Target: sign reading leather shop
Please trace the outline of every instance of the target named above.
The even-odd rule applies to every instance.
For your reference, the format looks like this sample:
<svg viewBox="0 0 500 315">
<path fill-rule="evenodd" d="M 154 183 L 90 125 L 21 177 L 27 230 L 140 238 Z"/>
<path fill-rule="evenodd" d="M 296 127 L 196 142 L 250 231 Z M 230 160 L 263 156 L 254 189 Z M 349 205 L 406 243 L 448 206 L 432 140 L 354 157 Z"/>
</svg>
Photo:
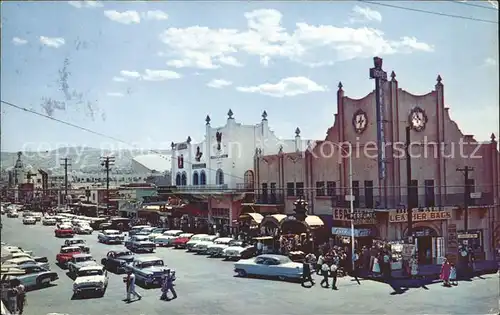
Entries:
<svg viewBox="0 0 500 315">
<path fill-rule="evenodd" d="M 447 220 L 452 218 L 451 211 L 426 211 L 422 212 L 413 212 L 413 222 L 424 221 L 443 220 Z M 394 212 L 389 214 L 389 222 L 398 223 L 407 222 L 408 218 L 407 213 L 396 213 Z"/>
</svg>

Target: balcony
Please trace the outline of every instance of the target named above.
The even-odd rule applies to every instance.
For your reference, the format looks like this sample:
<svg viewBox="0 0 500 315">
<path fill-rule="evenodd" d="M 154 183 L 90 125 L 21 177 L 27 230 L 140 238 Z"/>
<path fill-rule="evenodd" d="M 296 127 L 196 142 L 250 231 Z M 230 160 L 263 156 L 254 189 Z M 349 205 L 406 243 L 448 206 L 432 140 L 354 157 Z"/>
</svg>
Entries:
<svg viewBox="0 0 500 315">
<path fill-rule="evenodd" d="M 278 193 L 273 194 L 267 193 L 269 194 L 262 193 L 261 194 L 257 194 L 255 197 L 256 204 L 280 205 L 284 204 L 285 199 L 283 194 L 276 194 Z"/>
<path fill-rule="evenodd" d="M 178 186 L 172 189 L 173 192 L 218 192 L 231 191 L 235 189 L 230 189 L 227 184 L 223 184 L 221 185 L 196 185 Z"/>
</svg>

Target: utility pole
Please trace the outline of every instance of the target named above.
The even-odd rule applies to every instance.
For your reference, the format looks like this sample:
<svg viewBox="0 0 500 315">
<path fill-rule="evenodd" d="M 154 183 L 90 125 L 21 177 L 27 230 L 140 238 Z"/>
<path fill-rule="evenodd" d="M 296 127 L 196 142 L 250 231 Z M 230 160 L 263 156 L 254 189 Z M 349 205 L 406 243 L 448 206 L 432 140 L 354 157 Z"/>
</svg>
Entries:
<svg viewBox="0 0 500 315">
<path fill-rule="evenodd" d="M 412 192 L 411 187 L 412 176 L 410 147 L 411 141 L 410 137 L 411 127 L 406 125 L 406 139 L 405 148 L 406 168 L 407 184 L 406 182 L 407 188 L 407 232 L 408 240 L 412 239 L 410 243 L 413 243 L 413 233 L 412 229 L 413 225 L 413 219 L 412 219 L 414 204 L 414 199 L 410 192 Z"/>
<path fill-rule="evenodd" d="M 65 191 L 64 200 L 65 198 L 64 204 L 67 204 L 68 188 L 68 166 L 71 166 L 70 162 L 69 164 L 70 158 L 66 157 L 65 158 L 61 158 L 62 163 L 61 164 L 64 168 L 64 185 Z"/>
<path fill-rule="evenodd" d="M 106 157 L 101 157 L 101 166 L 105 168 L 106 174 L 106 215 L 110 214 L 109 213 L 109 183 L 110 179 L 109 176 L 110 168 L 115 162 L 115 158 L 111 156 L 104 156 Z M 97 212 L 99 211 L 97 208 Z"/>
<path fill-rule="evenodd" d="M 462 172 L 464 176 L 464 183 L 465 181 L 464 190 L 464 230 L 466 234 L 468 231 L 468 209 L 470 197 L 469 173 L 469 172 L 474 171 L 474 168 L 467 166 L 463 167 L 465 168 L 457 168 L 456 171 Z"/>
</svg>

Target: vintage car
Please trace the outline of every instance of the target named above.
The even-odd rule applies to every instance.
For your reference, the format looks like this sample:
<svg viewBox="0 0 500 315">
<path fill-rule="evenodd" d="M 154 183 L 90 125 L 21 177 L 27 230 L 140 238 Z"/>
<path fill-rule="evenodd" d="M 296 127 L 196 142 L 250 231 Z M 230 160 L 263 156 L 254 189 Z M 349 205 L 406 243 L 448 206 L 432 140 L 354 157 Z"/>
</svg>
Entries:
<svg viewBox="0 0 500 315">
<path fill-rule="evenodd" d="M 63 267 L 65 267 L 68 261 L 70 261 L 74 255 L 81 254 L 82 252 L 81 248 L 78 246 L 72 246 L 68 247 L 65 247 L 61 248 L 60 252 L 56 256 L 56 260 L 59 265 Z"/>
<path fill-rule="evenodd" d="M 193 247 L 199 242 L 204 241 L 205 238 L 209 236 L 208 234 L 194 234 L 186 244 L 185 247 L 187 250 L 188 251 L 192 251 Z"/>
<path fill-rule="evenodd" d="M 266 277 L 277 278 L 281 280 L 285 280 L 300 279 L 302 276 L 302 263 L 292 262 L 289 257 L 281 255 L 266 254 L 260 255 L 255 258 L 239 261 L 234 264 L 234 270 L 238 276 L 243 277 L 250 275 L 262 276 Z"/>
<path fill-rule="evenodd" d="M 10 218 L 17 218 L 19 217 L 19 213 L 16 211 L 10 211 L 7 213 L 7 217 Z"/>
<path fill-rule="evenodd" d="M 26 216 L 28 217 L 23 217 L 23 221 L 22 221 L 24 225 L 34 225 L 36 224 L 36 220 L 35 217 L 31 216 Z"/>
<path fill-rule="evenodd" d="M 74 238 L 66 240 L 65 241 L 63 245 L 60 247 L 78 246 L 80 247 L 83 253 L 89 253 L 90 251 L 90 247 L 86 245 L 86 241 L 83 239 L 74 237 Z"/>
<path fill-rule="evenodd" d="M 226 248 L 230 246 L 231 242 L 235 241 L 233 238 L 229 237 L 221 237 L 216 239 L 213 243 L 208 246 L 205 253 L 211 257 L 222 257 L 223 251 Z"/>
<path fill-rule="evenodd" d="M 157 228 L 149 226 L 141 229 L 141 230 L 134 234 L 135 235 L 148 236 Z"/>
<path fill-rule="evenodd" d="M 2 247 L 2 251 L 7 251 L 10 253 L 20 253 L 18 252 L 24 253 L 28 253 L 26 254 L 32 255 L 33 253 L 32 251 L 24 250 L 23 248 L 15 246 L 7 245 L 5 245 Z"/>
<path fill-rule="evenodd" d="M 159 236 L 162 236 L 164 232 L 168 231 L 168 229 L 166 228 L 154 228 L 148 236 L 151 241 L 154 241 L 155 238 Z"/>
<path fill-rule="evenodd" d="M 103 266 L 97 265 L 92 265 L 90 266 L 81 267 L 76 274 L 76 278 L 73 285 L 73 292 L 75 296 L 87 293 L 97 293 L 101 296 L 104 296 L 106 290 L 108 285 L 108 275 L 106 271 Z"/>
<path fill-rule="evenodd" d="M 70 274 L 76 274 L 80 268 L 88 266 L 98 265 L 98 264 L 92 256 L 92 255 L 85 253 L 79 253 L 81 254 L 76 254 L 72 256 L 72 257 L 67 263 L 67 267 Z"/>
<path fill-rule="evenodd" d="M 55 230 L 55 236 L 58 237 L 73 237 L 75 233 L 74 232 L 73 227 L 70 225 L 61 223 L 61 224 L 58 225 Z"/>
<path fill-rule="evenodd" d="M 42 218 L 42 224 L 46 226 L 53 226 L 57 224 L 56 218 L 49 216 Z"/>
<path fill-rule="evenodd" d="M 124 241 L 124 237 L 122 233 L 120 231 L 116 230 L 103 230 L 102 232 L 98 233 L 98 241 L 102 243 L 109 244 L 115 243 L 116 244 L 120 244 Z"/>
<path fill-rule="evenodd" d="M 10 258 L 20 258 L 24 257 L 32 259 L 36 262 L 41 263 L 46 263 L 48 262 L 48 258 L 46 257 L 40 257 L 38 256 L 34 257 L 31 255 L 27 253 L 23 252 L 19 252 L 15 253 L 10 253 Z"/>
<path fill-rule="evenodd" d="M 27 210 L 25 212 L 24 210 L 22 216 L 23 218 L 33 216 L 33 213 L 31 211 Z"/>
<path fill-rule="evenodd" d="M 199 254 L 205 254 L 208 248 L 208 246 L 213 245 L 215 240 L 219 237 L 212 235 L 210 236 L 204 237 L 202 241 L 198 242 L 193 246 L 192 251 L 193 251 Z"/>
<path fill-rule="evenodd" d="M 149 240 L 148 236 L 137 235 L 133 235 L 129 239 L 125 241 L 125 247 L 130 250 L 134 252 L 149 252 L 153 253 L 155 251 L 156 247 L 155 243 Z"/>
<path fill-rule="evenodd" d="M 117 217 L 115 218 L 108 219 L 102 218 L 96 218 L 98 219 L 93 218 L 91 224 L 90 224 L 92 228 L 100 230 L 118 230 L 124 232 L 124 231 L 128 231 L 130 228 L 130 219 L 128 218 Z"/>
<path fill-rule="evenodd" d="M 129 232 L 128 232 L 130 237 L 131 236 L 132 236 L 136 234 L 142 230 L 144 228 L 149 228 L 152 226 L 146 225 L 139 225 L 137 226 L 132 226 Z"/>
<path fill-rule="evenodd" d="M 172 246 L 177 249 L 185 249 L 186 247 L 186 245 L 191 239 L 194 234 L 192 233 L 182 233 L 176 238 L 172 241 Z"/>
<path fill-rule="evenodd" d="M 42 219 L 43 215 L 39 212 L 32 212 L 32 215 L 30 216 L 34 217 L 37 222 L 40 222 Z"/>
<path fill-rule="evenodd" d="M 27 264 L 16 267 L 16 269 L 20 271 L 18 275 L 12 276 L 7 276 L 5 280 L 18 279 L 21 283 L 27 289 L 37 288 L 47 286 L 52 282 L 59 278 L 57 272 L 49 271 L 35 264 Z M 2 274 L 5 268 L 6 267 L 2 267 Z"/>
<path fill-rule="evenodd" d="M 93 233 L 93 229 L 94 228 L 90 227 L 89 223 L 88 223 L 84 221 L 80 221 L 74 226 L 74 230 L 76 234 L 91 234 Z"/>
<path fill-rule="evenodd" d="M 5 266 L 19 268 L 20 266 L 27 265 L 31 264 L 36 265 L 46 270 L 50 270 L 50 264 L 47 262 L 44 263 L 40 262 L 36 262 L 33 258 L 25 257 L 20 257 L 16 258 L 12 258 L 7 260 L 3 262 L 2 266 Z"/>
<path fill-rule="evenodd" d="M 171 230 L 164 232 L 161 236 L 157 236 L 154 240 L 155 244 L 158 246 L 164 247 L 171 246 L 173 241 L 181 234 L 184 232 L 181 230 Z"/>
<path fill-rule="evenodd" d="M 253 257 L 257 252 L 257 251 L 256 247 L 252 245 L 248 245 L 248 244 L 242 241 L 234 240 L 236 241 L 231 242 L 229 246 L 223 250 L 222 256 L 227 260 L 232 260 L 247 259 Z"/>
<path fill-rule="evenodd" d="M 165 274 L 166 267 L 162 259 L 154 256 L 140 256 L 135 258 L 133 262 L 125 267 L 127 271 L 129 270 L 136 275 L 136 281 L 137 281 L 143 284 L 147 287 L 156 286 L 161 285 L 163 275 Z"/>
<path fill-rule="evenodd" d="M 101 263 L 105 268 L 107 270 L 113 271 L 117 273 L 121 273 L 126 271 L 125 265 L 131 263 L 134 259 L 134 254 L 129 251 L 109 251 L 106 257 L 101 260 Z"/>
</svg>

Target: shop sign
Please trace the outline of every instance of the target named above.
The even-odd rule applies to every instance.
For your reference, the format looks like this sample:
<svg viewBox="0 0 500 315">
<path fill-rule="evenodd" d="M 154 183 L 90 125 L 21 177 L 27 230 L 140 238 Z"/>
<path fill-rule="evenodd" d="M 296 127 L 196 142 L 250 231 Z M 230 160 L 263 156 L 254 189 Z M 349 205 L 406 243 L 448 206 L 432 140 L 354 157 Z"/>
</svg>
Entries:
<svg viewBox="0 0 500 315">
<path fill-rule="evenodd" d="M 177 150 L 184 150 L 188 148 L 188 147 L 187 143 L 180 143 L 178 144 L 177 145 Z"/>
<path fill-rule="evenodd" d="M 451 211 L 433 211 L 429 212 L 426 211 L 422 212 L 413 212 L 413 222 L 424 221 L 443 220 L 447 220 L 452 218 Z M 389 222 L 396 223 L 407 222 L 408 218 L 407 213 L 389 213 Z"/>
<path fill-rule="evenodd" d="M 206 168 L 206 163 L 200 163 L 196 164 L 192 164 L 192 169 L 194 170 L 198 169 L 202 169 Z"/>
<path fill-rule="evenodd" d="M 209 158 L 213 159 L 226 158 L 228 158 L 228 154 L 223 154 L 221 155 L 212 156 Z"/>
<path fill-rule="evenodd" d="M 376 215 L 374 211 L 370 210 L 356 210 L 354 213 L 354 224 L 377 224 L 375 215 Z M 350 209 L 342 208 L 333 208 L 333 220 L 336 221 L 345 221 L 343 222 L 349 221 L 350 223 L 352 217 Z"/>
<path fill-rule="evenodd" d="M 332 234 L 341 236 L 350 237 L 352 236 L 352 231 L 350 228 L 338 227 L 333 227 L 332 230 Z M 370 229 L 354 229 L 354 237 L 367 237 L 372 235 L 372 230 Z"/>
<path fill-rule="evenodd" d="M 457 228 L 456 224 L 448 224 L 447 231 L 447 249 L 446 251 L 447 257 L 452 263 L 456 262 L 458 253 L 458 239 Z"/>
</svg>

